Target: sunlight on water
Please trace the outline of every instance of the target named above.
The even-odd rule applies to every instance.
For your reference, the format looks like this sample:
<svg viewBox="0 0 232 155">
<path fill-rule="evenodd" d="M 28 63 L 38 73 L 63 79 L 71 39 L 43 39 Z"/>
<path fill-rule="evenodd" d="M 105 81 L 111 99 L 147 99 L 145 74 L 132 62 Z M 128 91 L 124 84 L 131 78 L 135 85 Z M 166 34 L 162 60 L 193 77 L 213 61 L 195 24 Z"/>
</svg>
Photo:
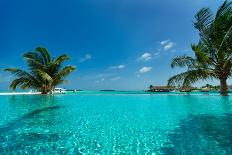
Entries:
<svg viewBox="0 0 232 155">
<path fill-rule="evenodd" d="M 51 154 L 125 154 L 209 154 L 232 154 L 232 98 L 228 97 L 195 95 L 194 96 L 162 95 L 142 95 L 138 94 L 116 95 L 97 95 L 91 94 L 79 95 L 71 94 L 69 95 L 43 96 L 38 95 L 30 96 L 0 96 L 0 154 L 9 154 L 13 153 L 32 154 L 38 153 Z"/>
</svg>

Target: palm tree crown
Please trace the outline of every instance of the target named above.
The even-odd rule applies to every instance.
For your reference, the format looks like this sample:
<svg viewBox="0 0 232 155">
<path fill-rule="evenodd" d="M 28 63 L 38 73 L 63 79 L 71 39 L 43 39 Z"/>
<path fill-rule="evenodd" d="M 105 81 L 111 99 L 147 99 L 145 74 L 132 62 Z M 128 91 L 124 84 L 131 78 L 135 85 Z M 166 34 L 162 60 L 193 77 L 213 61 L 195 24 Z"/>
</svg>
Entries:
<svg viewBox="0 0 232 155">
<path fill-rule="evenodd" d="M 198 44 L 193 44 L 192 49 L 194 53 L 194 57 L 188 56 L 187 55 L 179 56 L 173 59 L 171 65 L 172 68 L 177 67 L 187 67 L 187 71 L 176 75 L 172 77 L 168 80 L 168 85 L 173 85 L 180 84 L 184 86 L 188 86 L 195 82 L 199 80 L 210 79 L 219 79 L 221 87 L 221 95 L 228 95 L 227 80 L 231 76 L 232 70 L 232 3 L 226 0 L 219 8 L 216 14 L 217 15 L 213 15 L 209 8 L 203 8 L 195 15 L 196 21 L 194 22 L 194 26 L 199 32 L 200 39 Z"/>
<path fill-rule="evenodd" d="M 62 67 L 62 64 L 67 60 L 69 60 L 69 57 L 65 54 L 60 56 L 56 58 L 51 58 L 50 54 L 49 53 L 46 49 L 47 48 L 37 47 L 34 52 L 28 52 L 23 55 L 24 58 L 28 65 L 30 72 L 24 71 L 20 69 L 14 68 L 8 68 L 4 71 L 8 71 L 17 76 L 17 79 L 13 80 L 10 86 L 14 91 L 18 86 L 22 89 L 26 89 L 30 88 L 35 89 L 42 92 L 44 94 L 45 94 L 49 93 L 52 89 L 53 91 L 54 87 L 65 82 L 64 78 L 76 69 L 75 68 L 74 66 L 68 66 Z"/>
</svg>

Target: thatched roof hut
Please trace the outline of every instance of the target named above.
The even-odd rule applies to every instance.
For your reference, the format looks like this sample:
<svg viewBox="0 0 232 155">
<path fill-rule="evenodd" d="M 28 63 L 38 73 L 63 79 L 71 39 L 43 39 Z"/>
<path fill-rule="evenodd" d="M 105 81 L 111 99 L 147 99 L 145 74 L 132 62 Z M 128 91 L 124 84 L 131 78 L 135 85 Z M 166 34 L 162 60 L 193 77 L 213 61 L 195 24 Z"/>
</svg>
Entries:
<svg viewBox="0 0 232 155">
<path fill-rule="evenodd" d="M 180 88 L 180 90 L 178 91 L 183 92 L 191 92 L 194 88 L 190 86 L 188 87 L 184 87 Z"/>
<path fill-rule="evenodd" d="M 169 92 L 174 90 L 174 88 L 165 86 L 150 86 L 150 89 L 147 91 L 154 92 Z"/>
</svg>

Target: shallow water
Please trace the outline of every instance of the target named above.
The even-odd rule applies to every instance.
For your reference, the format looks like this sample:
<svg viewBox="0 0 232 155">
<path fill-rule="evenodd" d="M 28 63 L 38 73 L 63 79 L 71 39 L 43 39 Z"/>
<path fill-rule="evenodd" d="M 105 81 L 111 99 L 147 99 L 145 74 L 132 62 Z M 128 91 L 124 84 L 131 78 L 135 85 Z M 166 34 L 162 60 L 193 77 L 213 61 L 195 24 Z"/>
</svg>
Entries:
<svg viewBox="0 0 232 155">
<path fill-rule="evenodd" d="M 104 93 L 100 92 L 96 93 L 83 93 L 49 96 L 37 95 L 0 96 L 0 154 L 58 154 L 161 154 L 232 154 L 232 97 L 223 97 L 216 95 L 209 96 L 201 95 L 170 95 L 166 94 L 158 95 L 154 95 L 135 93 Z"/>
</svg>

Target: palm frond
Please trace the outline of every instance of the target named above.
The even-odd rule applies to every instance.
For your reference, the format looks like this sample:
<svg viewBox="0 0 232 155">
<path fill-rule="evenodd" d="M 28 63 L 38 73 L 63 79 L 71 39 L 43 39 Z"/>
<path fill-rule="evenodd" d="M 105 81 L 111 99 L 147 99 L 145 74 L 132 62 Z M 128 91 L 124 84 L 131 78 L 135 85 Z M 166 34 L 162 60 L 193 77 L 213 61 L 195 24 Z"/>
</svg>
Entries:
<svg viewBox="0 0 232 155">
<path fill-rule="evenodd" d="M 27 63 L 30 69 L 35 70 L 33 69 L 42 68 L 45 66 L 43 60 L 43 59 L 40 54 L 39 54 L 36 52 L 28 52 L 23 55 L 23 56 Z"/>
<path fill-rule="evenodd" d="M 64 61 L 69 60 L 69 56 L 65 54 L 58 57 L 58 58 L 54 60 L 54 63 L 58 65 L 63 63 Z"/>
<path fill-rule="evenodd" d="M 37 68 L 37 72 L 39 76 L 42 80 L 43 81 L 45 81 L 49 83 L 52 83 L 53 79 L 52 78 L 49 74 L 42 70 L 38 69 Z"/>
<path fill-rule="evenodd" d="M 67 60 L 70 58 L 65 54 L 51 60 L 50 54 L 49 53 L 45 48 L 40 47 L 36 48 L 35 52 L 28 52 L 23 55 L 26 62 L 27 62 L 30 72 L 27 72 L 20 69 L 14 68 L 8 68 L 4 70 L 14 74 L 17 78 L 13 80 L 10 86 L 12 89 L 16 89 L 16 87 L 18 87 L 22 89 L 32 88 L 42 92 L 43 93 L 47 93 L 53 90 L 56 85 L 67 82 L 64 78 L 73 71 L 75 70 L 75 66 L 67 66 L 63 68 L 62 69 L 62 64 Z"/>
<path fill-rule="evenodd" d="M 169 77 L 168 84 L 166 85 L 171 86 L 180 85 L 184 87 L 187 86 L 189 86 L 194 83 L 198 81 L 199 80 L 203 80 L 211 78 L 213 75 L 214 74 L 210 72 L 205 70 L 198 69 L 196 70 L 189 70 L 185 72 L 178 74 L 170 78 Z"/>
<path fill-rule="evenodd" d="M 40 53 L 34 52 L 27 52 L 23 54 L 23 57 L 26 59 L 33 60 L 35 62 L 43 64 L 41 63 L 43 63 L 43 59 L 42 59 L 41 55 L 38 54 Z"/>
<path fill-rule="evenodd" d="M 187 75 L 187 72 L 182 72 L 184 73 L 180 73 L 176 75 L 175 75 L 168 79 L 168 83 L 167 86 L 171 86 L 182 85 L 184 80 Z"/>
<path fill-rule="evenodd" d="M 67 66 L 65 67 L 54 76 L 54 78 L 53 85 L 57 85 L 62 83 L 66 83 L 68 81 L 63 80 L 64 78 L 76 69 L 76 67 L 72 66 Z"/>
<path fill-rule="evenodd" d="M 195 16 L 196 22 L 194 23 L 194 27 L 200 31 L 201 32 L 202 32 L 208 29 L 208 28 L 211 24 L 213 20 L 213 15 L 209 8 L 204 8 L 200 10 Z"/>
<path fill-rule="evenodd" d="M 55 75 L 54 79 L 61 79 L 65 77 L 75 70 L 76 70 L 76 67 L 72 66 L 67 66 L 65 67 L 59 72 Z"/>
<path fill-rule="evenodd" d="M 211 38 L 213 42 L 213 43 L 217 49 L 218 53 L 222 53 L 225 51 L 226 47 L 226 43 L 228 40 L 231 32 L 232 26 L 232 1 L 224 1 L 224 2 L 220 7 L 218 10 L 214 20 L 214 22 L 211 27 Z"/>
<path fill-rule="evenodd" d="M 209 65 L 213 63 L 210 58 L 209 59 L 208 53 L 204 52 L 201 48 L 201 46 L 192 44 L 191 46 L 193 51 L 194 51 L 195 55 L 196 58 L 198 63 L 202 65 L 203 67 L 207 67 Z"/>
<path fill-rule="evenodd" d="M 231 44 L 229 42 L 230 39 L 231 41 L 232 37 L 232 22 L 231 25 L 227 32 L 225 34 L 223 38 L 219 48 L 218 50 L 220 53 L 222 48 L 224 51 L 223 45 L 226 43 L 228 43 L 225 48 L 231 45 L 228 45 Z M 232 14 L 231 16 L 231 23 L 232 21 Z"/>
<path fill-rule="evenodd" d="M 8 68 L 4 70 L 10 72 L 18 77 L 28 78 L 32 78 L 33 80 L 33 76 L 29 73 L 20 69 L 14 68 Z"/>
<path fill-rule="evenodd" d="M 35 51 L 40 53 L 43 59 L 44 64 L 48 65 L 49 63 L 50 61 L 51 63 L 51 58 L 49 53 L 46 48 L 40 47 L 38 47 L 38 49 L 37 47 Z"/>
<path fill-rule="evenodd" d="M 171 63 L 171 67 L 173 68 L 178 67 L 191 67 L 194 63 L 195 62 L 194 58 L 191 57 L 186 55 L 182 55 L 184 56 L 178 56 L 173 59 Z"/>
<path fill-rule="evenodd" d="M 40 86 L 40 84 L 38 80 L 32 75 L 29 73 L 28 73 L 25 71 L 19 69 L 13 68 L 9 68 L 4 70 L 10 72 L 19 78 L 16 78 L 18 79 L 13 80 L 10 86 L 13 90 L 15 90 L 17 86 L 21 87 L 22 89 L 29 88 L 29 85 L 27 88 L 25 85 L 30 83 L 31 85 L 30 87 L 36 88 Z"/>
<path fill-rule="evenodd" d="M 21 85 L 26 81 L 28 81 L 26 79 L 21 77 L 21 78 L 16 79 L 11 82 L 10 87 L 11 88 L 14 90 L 16 89 L 16 87 Z"/>
<path fill-rule="evenodd" d="M 224 15 L 225 13 L 232 12 L 231 4 L 232 6 L 232 1 L 225 0 L 224 2 L 219 8 L 216 14 L 215 18 L 217 18 Z"/>
<path fill-rule="evenodd" d="M 185 86 L 189 86 L 194 83 L 200 80 L 204 80 L 211 79 L 214 77 L 214 74 L 210 71 L 199 69 L 198 70 L 194 70 L 188 71 L 186 76 L 184 80 L 182 85 L 185 87 Z"/>
<path fill-rule="evenodd" d="M 200 38 L 198 44 L 192 44 L 192 50 L 194 51 L 195 55 L 193 59 L 195 60 L 194 65 L 189 66 L 189 61 L 181 57 L 174 59 L 171 64 L 172 67 L 178 66 L 183 67 L 187 66 L 189 68 L 186 72 L 178 74 L 172 77 L 168 81 L 168 85 L 172 85 L 179 84 L 187 86 L 201 79 L 205 79 L 214 78 L 221 80 L 226 79 L 232 75 L 232 43 L 231 45 L 232 39 L 232 1 L 228 1 L 226 0 L 219 8 L 215 16 L 214 17 L 209 8 L 203 8 L 195 15 L 196 21 L 193 26 L 199 31 Z M 222 89 L 226 95 L 227 89 Z"/>
</svg>

